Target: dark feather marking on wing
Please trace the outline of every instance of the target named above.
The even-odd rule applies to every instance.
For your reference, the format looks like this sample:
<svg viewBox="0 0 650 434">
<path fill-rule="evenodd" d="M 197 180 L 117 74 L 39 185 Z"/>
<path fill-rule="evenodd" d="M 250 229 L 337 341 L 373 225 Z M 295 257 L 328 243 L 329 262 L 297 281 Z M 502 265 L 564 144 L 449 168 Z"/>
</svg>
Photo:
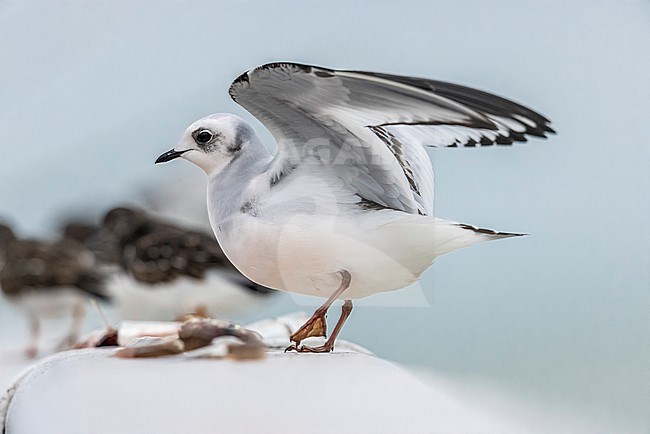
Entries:
<svg viewBox="0 0 650 434">
<path fill-rule="evenodd" d="M 245 71 L 236 78 L 233 82 L 231 86 L 233 85 L 245 83 L 249 83 L 250 80 L 248 75 L 249 71 Z"/>
<path fill-rule="evenodd" d="M 538 113 L 524 106 L 509 100 L 487 92 L 456 84 L 421 78 L 363 71 L 349 71 L 361 74 L 394 81 L 428 91 L 449 99 L 482 113 L 486 113 L 513 119 L 523 124 L 526 129 L 525 134 L 540 137 L 546 137 L 544 133 L 556 133 L 550 126 L 550 120 Z M 532 121 L 537 125 L 533 127 L 513 117 L 513 115 L 519 115 Z"/>
<path fill-rule="evenodd" d="M 332 72 L 321 70 L 315 70 L 314 73 L 317 76 L 321 78 L 330 78 L 335 76 Z"/>
<path fill-rule="evenodd" d="M 254 69 L 257 70 L 270 70 L 274 69 L 283 68 L 287 69 L 290 68 L 295 69 L 299 69 L 306 73 L 311 73 L 313 66 L 304 64 L 289 62 L 272 62 L 260 66 Z"/>
<path fill-rule="evenodd" d="M 387 145 L 387 146 L 398 161 L 409 183 L 410 188 L 413 193 L 419 197 L 423 196 L 417 183 L 413 170 L 408 160 L 405 158 L 403 150 L 403 144 L 387 131 L 379 126 L 369 128 Z"/>
<path fill-rule="evenodd" d="M 269 183 L 270 188 L 274 187 L 287 176 L 295 170 L 296 166 L 297 165 L 289 164 L 284 167 L 270 176 Z"/>
<path fill-rule="evenodd" d="M 489 229 L 484 228 L 480 228 L 469 224 L 458 223 L 457 225 L 462 228 L 478 233 L 488 235 L 508 237 L 519 236 L 524 236 L 528 234 L 516 233 L 500 232 Z"/>
<path fill-rule="evenodd" d="M 494 142 L 488 138 L 484 136 L 481 136 L 480 141 L 481 142 L 479 142 L 481 146 L 490 146 L 494 145 Z"/>
<path fill-rule="evenodd" d="M 388 122 L 376 125 L 374 125 L 380 127 L 393 126 L 434 126 L 438 125 L 447 126 L 459 126 L 471 128 L 477 128 L 497 131 L 498 127 L 493 123 L 488 121 L 484 121 L 480 119 L 476 119 L 466 122 L 458 121 L 454 122 L 450 121 L 436 121 L 432 120 L 426 121 L 402 122 L 404 121 L 396 122 Z"/>
<path fill-rule="evenodd" d="M 509 129 L 507 137 L 499 133 L 495 134 L 495 139 L 493 140 L 483 135 L 478 142 L 474 139 L 468 137 L 465 142 L 461 141 L 460 138 L 455 138 L 455 140 L 452 144 L 444 146 L 453 148 L 461 146 L 466 147 L 489 146 L 496 144 L 509 146 L 516 142 L 527 142 L 527 138 L 521 133 L 510 130 Z M 388 123 L 377 125 L 380 126 L 420 126 L 431 125 L 454 126 L 473 128 L 479 133 L 488 128 L 483 128 L 479 126 L 461 123 L 430 122 L 432 123 L 423 122 L 419 123 Z M 495 124 L 491 124 L 494 126 L 488 130 L 495 131 L 499 131 Z M 368 126 L 368 128 L 373 128 L 372 126 Z"/>
<path fill-rule="evenodd" d="M 361 198 L 359 202 L 355 204 L 364 210 L 372 210 L 377 211 L 382 210 L 393 209 L 393 208 L 382 205 L 370 200 L 363 198 Z"/>
<path fill-rule="evenodd" d="M 511 137 L 501 136 L 503 135 L 498 135 L 496 138 L 495 143 L 499 145 L 511 145 L 515 142 L 514 141 Z"/>
</svg>

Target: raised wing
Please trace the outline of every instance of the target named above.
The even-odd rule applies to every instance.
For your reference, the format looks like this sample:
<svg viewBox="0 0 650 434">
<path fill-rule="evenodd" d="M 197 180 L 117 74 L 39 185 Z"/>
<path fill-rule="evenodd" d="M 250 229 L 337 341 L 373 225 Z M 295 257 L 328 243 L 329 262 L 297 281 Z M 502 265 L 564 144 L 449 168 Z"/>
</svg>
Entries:
<svg viewBox="0 0 650 434">
<path fill-rule="evenodd" d="M 421 140 L 423 145 L 437 147 L 466 147 L 500 145 L 510 145 L 516 142 L 527 142 L 526 135 L 544 138 L 546 134 L 555 132 L 550 126 L 550 121 L 543 116 L 519 104 L 492 94 L 460 85 L 433 80 L 369 72 L 358 72 L 361 74 L 393 81 L 418 88 L 452 100 L 482 114 L 490 120 L 496 128 L 485 129 L 459 126 L 447 126 L 439 125 L 434 128 L 427 125 L 401 125 L 387 126 L 390 131 L 407 139 Z"/>
<path fill-rule="evenodd" d="M 272 184 L 301 164 L 308 163 L 328 166 L 347 187 L 364 200 L 405 212 L 431 215 L 433 206 L 433 176 L 430 159 L 422 146 L 469 146 L 512 143 L 525 140 L 526 135 L 543 136 L 545 132 L 552 132 L 546 119 L 531 110 L 496 96 L 460 86 L 423 79 L 354 71 L 341 71 L 291 63 L 271 63 L 251 70 L 237 78 L 230 87 L 230 96 L 266 125 L 278 142 L 278 153 L 273 164 Z"/>
</svg>

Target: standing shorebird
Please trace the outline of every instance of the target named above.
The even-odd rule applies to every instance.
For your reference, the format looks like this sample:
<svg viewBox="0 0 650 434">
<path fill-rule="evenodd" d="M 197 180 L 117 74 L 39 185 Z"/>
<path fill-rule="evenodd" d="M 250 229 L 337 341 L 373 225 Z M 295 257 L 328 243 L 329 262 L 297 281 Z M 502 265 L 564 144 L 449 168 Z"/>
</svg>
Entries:
<svg viewBox="0 0 650 434">
<path fill-rule="evenodd" d="M 35 357 L 38 353 L 38 344 L 41 327 L 41 320 L 72 315 L 71 329 L 57 348 L 64 349 L 71 347 L 77 342 L 85 316 L 85 306 L 89 297 L 106 298 L 103 287 L 105 277 L 95 270 L 93 255 L 80 243 L 72 239 L 64 237 L 52 243 L 15 237 L 8 226 L 1 226 L 0 231 L 0 247 L 2 251 L 2 266 L 0 270 L 0 288 L 7 300 L 27 313 L 30 321 L 30 338 L 26 353 L 30 357 Z"/>
<path fill-rule="evenodd" d="M 112 267 L 112 275 L 105 285 L 120 319 L 159 320 L 171 320 L 191 313 L 218 318 L 229 317 L 258 306 L 269 298 L 275 291 L 250 281 L 235 268 L 226 257 L 212 235 L 180 227 L 153 216 L 140 209 L 117 207 L 106 214 L 100 227 L 91 235 L 85 238 L 85 244 L 93 251 L 104 268 Z M 80 224 L 75 232 L 83 235 L 83 228 Z"/>
<path fill-rule="evenodd" d="M 208 211 L 213 230 L 226 255 L 246 277 L 271 288 L 328 298 L 305 324 L 291 336 L 292 345 L 288 349 L 304 352 L 329 352 L 352 308 L 351 300 L 401 288 L 416 282 L 437 256 L 484 241 L 522 235 L 483 229 L 433 217 L 433 168 L 424 146 L 455 147 L 503 145 L 526 141 L 526 136 L 542 137 L 552 131 L 546 118 L 528 108 L 494 95 L 458 85 L 431 80 L 369 72 L 343 71 L 291 63 L 269 63 L 242 74 L 230 86 L 231 97 L 266 125 L 277 141 L 278 151 L 273 156 L 246 122 L 232 114 L 214 114 L 190 124 L 175 148 L 159 156 L 157 163 L 182 157 L 199 166 L 208 176 Z M 324 345 L 316 347 L 300 346 L 301 341 L 311 336 L 326 336 L 326 311 L 337 298 L 345 300 L 341 317 Z"/>
</svg>

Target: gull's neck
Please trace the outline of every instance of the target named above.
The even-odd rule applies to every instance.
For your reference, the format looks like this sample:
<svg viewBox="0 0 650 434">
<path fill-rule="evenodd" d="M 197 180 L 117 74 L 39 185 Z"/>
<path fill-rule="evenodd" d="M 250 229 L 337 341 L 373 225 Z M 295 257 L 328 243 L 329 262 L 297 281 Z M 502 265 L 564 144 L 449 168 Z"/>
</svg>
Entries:
<svg viewBox="0 0 650 434">
<path fill-rule="evenodd" d="M 232 224 L 234 218 L 239 214 L 243 203 L 250 199 L 246 194 L 252 180 L 257 176 L 263 173 L 273 158 L 271 154 L 255 135 L 238 155 L 229 162 L 224 168 L 209 175 L 208 180 L 208 211 L 211 224 L 218 238 L 219 232 Z"/>
</svg>

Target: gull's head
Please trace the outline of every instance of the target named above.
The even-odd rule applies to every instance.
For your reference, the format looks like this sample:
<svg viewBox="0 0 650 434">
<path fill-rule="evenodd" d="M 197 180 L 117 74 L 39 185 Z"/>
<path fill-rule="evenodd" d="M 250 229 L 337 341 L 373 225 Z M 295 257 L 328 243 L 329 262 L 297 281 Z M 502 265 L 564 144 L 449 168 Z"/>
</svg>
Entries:
<svg viewBox="0 0 650 434">
<path fill-rule="evenodd" d="M 181 157 L 195 164 L 205 171 L 208 175 L 223 168 L 231 161 L 243 152 L 254 136 L 252 128 L 242 119 L 235 115 L 219 113 L 208 116 L 193 123 L 186 129 L 175 148 L 159 156 L 155 163 L 166 162 L 176 158 Z"/>
</svg>

